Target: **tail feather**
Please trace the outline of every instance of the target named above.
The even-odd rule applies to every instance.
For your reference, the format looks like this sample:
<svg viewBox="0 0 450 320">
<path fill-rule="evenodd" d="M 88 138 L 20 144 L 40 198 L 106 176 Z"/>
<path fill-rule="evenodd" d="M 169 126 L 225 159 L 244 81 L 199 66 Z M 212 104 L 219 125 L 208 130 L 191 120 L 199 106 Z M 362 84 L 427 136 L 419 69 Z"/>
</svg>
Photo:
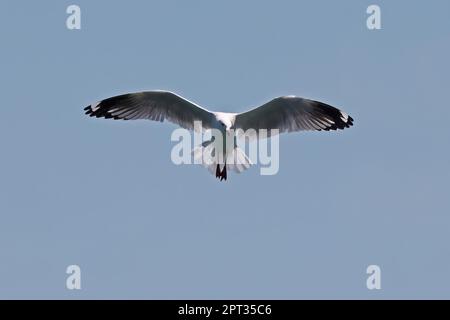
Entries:
<svg viewBox="0 0 450 320">
<path fill-rule="evenodd" d="M 226 163 L 228 170 L 232 170 L 236 173 L 240 173 L 250 168 L 252 164 L 251 160 L 249 159 L 243 150 L 238 147 L 234 148 L 231 154 L 227 155 L 227 159 Z"/>
<path fill-rule="evenodd" d="M 219 170 L 222 170 L 224 165 L 223 163 L 219 163 L 215 157 L 212 144 L 207 144 L 195 147 L 192 151 L 195 163 L 202 164 L 212 175 L 217 175 L 217 169 L 219 164 Z M 226 164 L 227 170 L 233 171 L 236 173 L 240 173 L 250 168 L 253 164 L 242 149 L 235 147 L 231 153 L 227 155 Z"/>
<path fill-rule="evenodd" d="M 201 145 L 196 147 L 192 150 L 192 154 L 194 158 L 194 163 L 196 164 L 200 164 L 206 168 L 207 168 L 210 173 L 214 175 L 215 173 L 216 175 L 216 170 L 218 162 L 216 160 L 214 155 L 213 144 L 209 143 L 205 143 Z"/>
</svg>

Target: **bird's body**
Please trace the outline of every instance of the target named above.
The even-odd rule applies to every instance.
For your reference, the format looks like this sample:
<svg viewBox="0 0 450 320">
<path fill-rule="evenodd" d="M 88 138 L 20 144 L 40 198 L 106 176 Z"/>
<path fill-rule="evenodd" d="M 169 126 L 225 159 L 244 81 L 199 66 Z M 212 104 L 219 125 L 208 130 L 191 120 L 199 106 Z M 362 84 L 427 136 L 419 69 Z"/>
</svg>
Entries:
<svg viewBox="0 0 450 320">
<path fill-rule="evenodd" d="M 245 153 L 237 147 L 236 138 L 245 131 L 247 137 L 256 139 L 267 136 L 261 134 L 265 129 L 268 137 L 272 134 L 274 129 L 279 133 L 287 132 L 313 130 L 318 131 L 327 131 L 348 128 L 353 125 L 353 119 L 344 112 L 336 108 L 320 102 L 293 96 L 288 96 L 276 98 L 257 108 L 241 113 L 211 112 L 173 93 L 165 91 L 147 91 L 122 95 L 106 99 L 91 105 L 85 108 L 86 114 L 92 117 L 128 120 L 145 119 L 160 121 L 168 120 L 190 130 L 198 130 L 194 122 L 201 122 L 202 129 L 213 129 L 220 133 L 222 139 L 216 139 L 215 135 L 211 140 L 204 143 L 193 150 L 194 157 L 203 157 L 205 153 L 215 149 L 219 152 L 214 162 L 204 165 L 221 180 L 227 180 L 227 168 L 237 172 L 241 172 L 249 168 L 251 163 Z"/>
<path fill-rule="evenodd" d="M 235 132 L 232 129 L 235 121 L 236 115 L 235 113 L 213 112 L 215 119 L 215 129 L 221 132 L 222 141 L 211 141 L 212 143 L 216 142 L 215 149 L 221 152 L 218 158 L 215 171 L 216 177 L 222 180 L 227 180 L 227 157 L 237 148 Z M 228 161 L 229 165 L 231 161 Z"/>
</svg>

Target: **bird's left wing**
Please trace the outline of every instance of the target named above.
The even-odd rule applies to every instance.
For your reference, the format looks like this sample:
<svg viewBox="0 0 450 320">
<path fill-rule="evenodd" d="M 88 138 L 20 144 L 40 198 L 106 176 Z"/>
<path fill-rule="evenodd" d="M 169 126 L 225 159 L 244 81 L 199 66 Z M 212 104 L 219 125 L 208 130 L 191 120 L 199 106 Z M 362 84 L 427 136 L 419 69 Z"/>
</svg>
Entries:
<svg viewBox="0 0 450 320">
<path fill-rule="evenodd" d="M 308 130 L 325 131 L 348 128 L 353 125 L 353 119 L 343 111 L 326 104 L 320 102 L 292 96 L 276 98 L 269 102 L 259 107 L 243 113 L 236 115 L 234 123 L 234 128 L 244 130 L 253 129 L 257 132 L 249 135 L 257 137 L 260 129 L 268 129 L 267 136 L 270 136 L 270 129 L 278 129 L 279 133 Z"/>
<path fill-rule="evenodd" d="M 194 121 L 201 121 L 204 129 L 210 128 L 211 119 L 213 118 L 213 114 L 207 110 L 171 92 L 163 91 L 149 91 L 145 92 L 133 93 L 116 96 L 106 99 L 85 108 L 86 114 L 92 117 L 111 119 L 133 120 L 140 119 L 145 119 L 163 122 L 165 119 L 182 127 L 190 130 L 194 130 Z"/>
</svg>

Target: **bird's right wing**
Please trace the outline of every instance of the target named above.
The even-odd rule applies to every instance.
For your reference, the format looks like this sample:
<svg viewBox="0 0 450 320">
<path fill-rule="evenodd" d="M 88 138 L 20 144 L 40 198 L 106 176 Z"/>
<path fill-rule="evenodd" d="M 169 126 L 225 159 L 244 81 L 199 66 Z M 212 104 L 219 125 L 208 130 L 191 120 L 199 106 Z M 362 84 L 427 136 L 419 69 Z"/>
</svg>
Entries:
<svg viewBox="0 0 450 320">
<path fill-rule="evenodd" d="M 194 121 L 201 121 L 204 129 L 210 128 L 211 121 L 214 117 L 212 113 L 205 109 L 173 93 L 165 91 L 149 91 L 145 92 L 133 93 L 116 96 L 106 99 L 85 108 L 86 114 L 91 117 L 104 118 L 108 119 L 111 118 L 116 120 L 120 119 L 125 120 L 145 119 L 159 121 L 163 122 L 165 119 L 182 127 L 190 130 L 194 130 Z"/>
<path fill-rule="evenodd" d="M 284 132 L 305 131 L 313 130 L 318 131 L 327 131 L 348 128 L 353 125 L 353 119 L 343 111 L 329 105 L 320 102 L 293 96 L 287 96 L 274 99 L 261 106 L 246 112 L 235 115 L 234 128 L 246 131 L 250 129 L 254 129 L 250 136 L 257 137 L 261 129 L 267 129 L 267 137 L 271 134 L 270 129 L 278 129 L 280 133 Z"/>
</svg>

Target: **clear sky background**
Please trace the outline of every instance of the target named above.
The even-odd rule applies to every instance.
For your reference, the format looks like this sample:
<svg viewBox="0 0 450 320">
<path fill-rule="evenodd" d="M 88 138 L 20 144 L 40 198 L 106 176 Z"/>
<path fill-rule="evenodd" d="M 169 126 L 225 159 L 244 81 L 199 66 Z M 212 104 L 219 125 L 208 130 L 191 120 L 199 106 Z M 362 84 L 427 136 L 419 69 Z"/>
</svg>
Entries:
<svg viewBox="0 0 450 320">
<path fill-rule="evenodd" d="M 287 298 L 450 298 L 450 211 L 449 188 L 450 171 L 448 86 L 450 82 L 450 1 L 437 1 L 122 1 L 53 1 L 2 1 L 0 15 L 1 110 L 0 135 L 0 298 Z M 260 176 L 257 167 L 221 183 L 200 166 L 176 166 L 170 161 L 172 123 L 122 122 L 86 118 L 82 108 L 94 101 L 122 93 L 156 89 L 172 90 L 212 110 L 239 112 L 259 105 L 276 96 L 291 94 L 317 99 L 340 107 L 355 119 L 355 127 L 341 132 L 300 133 L 280 136 L 280 172 L 274 176 Z M 66 7 L 72 3 L 82 7 L 82 30 L 72 32 L 66 28 Z M 78 264 L 82 271 L 82 291 L 70 291 L 65 288 L 67 265 Z M 369 31 L 366 27 L 366 8 L 375 2 L 382 10 L 382 31 Z M 369 291 L 366 287 L 366 268 L 373 263 L 382 269 L 382 291 Z"/>
</svg>

